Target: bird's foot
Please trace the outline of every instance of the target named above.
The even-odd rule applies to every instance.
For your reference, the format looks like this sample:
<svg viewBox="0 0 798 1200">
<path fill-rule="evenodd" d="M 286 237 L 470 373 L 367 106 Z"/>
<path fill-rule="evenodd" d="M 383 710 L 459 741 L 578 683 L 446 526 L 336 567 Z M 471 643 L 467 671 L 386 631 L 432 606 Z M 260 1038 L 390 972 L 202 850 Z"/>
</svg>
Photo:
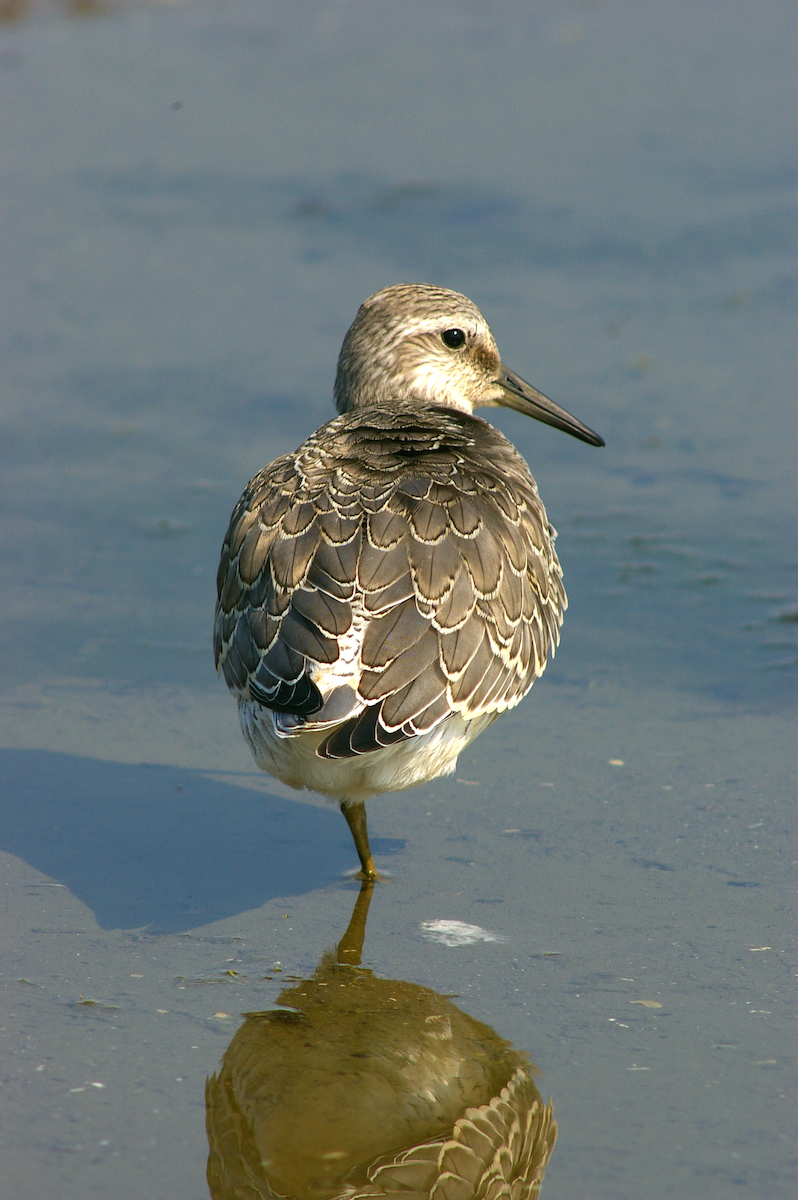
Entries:
<svg viewBox="0 0 798 1200">
<path fill-rule="evenodd" d="M 370 870 L 362 866 L 359 870 L 347 873 L 347 877 L 364 885 L 371 885 L 377 882 L 385 882 L 390 876 L 378 871 L 372 862 Z"/>
</svg>

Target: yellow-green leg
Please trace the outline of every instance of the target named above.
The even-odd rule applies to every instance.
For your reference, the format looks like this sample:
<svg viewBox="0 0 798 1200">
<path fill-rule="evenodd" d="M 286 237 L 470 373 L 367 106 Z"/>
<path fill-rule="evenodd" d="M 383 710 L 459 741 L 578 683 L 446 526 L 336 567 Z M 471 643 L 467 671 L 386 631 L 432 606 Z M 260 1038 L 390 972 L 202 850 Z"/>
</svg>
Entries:
<svg viewBox="0 0 798 1200">
<path fill-rule="evenodd" d="M 341 811 L 346 820 L 353 838 L 361 864 L 361 871 L 357 877 L 365 881 L 372 882 L 379 877 L 375 867 L 369 843 L 365 805 L 361 802 L 350 802 L 345 800 L 340 803 Z"/>
</svg>

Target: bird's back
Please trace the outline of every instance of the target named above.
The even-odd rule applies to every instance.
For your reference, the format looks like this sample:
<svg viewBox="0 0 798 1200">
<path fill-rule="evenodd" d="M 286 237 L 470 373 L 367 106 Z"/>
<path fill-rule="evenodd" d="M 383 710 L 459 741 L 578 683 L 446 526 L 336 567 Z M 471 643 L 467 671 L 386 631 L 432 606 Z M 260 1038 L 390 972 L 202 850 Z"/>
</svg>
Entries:
<svg viewBox="0 0 798 1200">
<path fill-rule="evenodd" d="M 398 403 L 348 412 L 323 426 L 293 453 L 276 460 L 251 480 L 233 514 L 219 564 L 215 638 L 216 664 L 242 705 L 254 708 L 280 741 L 312 736 L 315 760 L 348 760 L 422 737 L 451 721 L 485 723 L 523 698 L 556 646 L 566 601 L 551 528 L 526 464 L 502 433 L 477 417 L 453 409 Z M 318 787 L 318 773 L 304 785 Z"/>
</svg>

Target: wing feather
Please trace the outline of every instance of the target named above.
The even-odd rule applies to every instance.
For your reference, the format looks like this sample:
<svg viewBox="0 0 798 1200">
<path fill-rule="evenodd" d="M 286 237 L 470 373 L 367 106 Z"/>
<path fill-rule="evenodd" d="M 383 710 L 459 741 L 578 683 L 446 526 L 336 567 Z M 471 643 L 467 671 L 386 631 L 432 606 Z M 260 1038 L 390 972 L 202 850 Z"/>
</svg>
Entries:
<svg viewBox="0 0 798 1200">
<path fill-rule="evenodd" d="M 555 649 L 566 601 L 551 528 L 525 463 L 501 434 L 477 418 L 443 408 L 424 411 L 398 402 L 395 409 L 362 409 L 331 421 L 300 447 L 255 476 L 234 511 L 220 560 L 214 645 L 217 664 L 231 690 L 279 712 L 296 714 L 300 727 L 330 729 L 318 751 L 322 757 L 343 758 L 371 752 L 431 730 L 455 712 L 468 718 L 498 713 L 520 701 Z"/>
</svg>

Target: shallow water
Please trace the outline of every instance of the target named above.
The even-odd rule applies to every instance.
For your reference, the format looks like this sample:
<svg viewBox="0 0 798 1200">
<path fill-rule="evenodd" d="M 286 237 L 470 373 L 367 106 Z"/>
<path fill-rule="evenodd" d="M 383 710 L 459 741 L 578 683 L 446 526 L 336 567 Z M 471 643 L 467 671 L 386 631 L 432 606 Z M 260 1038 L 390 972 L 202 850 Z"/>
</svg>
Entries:
<svg viewBox="0 0 798 1200">
<path fill-rule="evenodd" d="M 538 1064 L 540 1094 L 552 1097 L 560 1134 L 542 1188 L 547 1200 L 796 1194 L 794 818 L 795 689 L 798 661 L 794 365 L 794 159 L 790 155 L 795 8 L 768 0 L 721 5 L 414 3 L 233 3 L 179 8 L 122 6 L 76 20 L 43 5 L 0 30 L 3 203 L 2 672 L 2 1198 L 206 1196 L 205 1088 L 247 1012 L 271 1010 L 290 976 L 306 980 L 345 930 L 357 890 L 343 878 L 354 858 L 344 821 L 312 796 L 296 796 L 254 770 L 210 655 L 216 556 L 232 506 L 251 473 L 328 418 L 337 347 L 361 299 L 385 283 L 420 278 L 464 290 L 484 309 L 507 363 L 607 438 L 598 452 L 506 411 L 493 416 L 529 460 L 554 523 L 571 603 L 557 656 L 529 698 L 468 750 L 455 777 L 370 806 L 374 854 L 391 879 L 373 897 L 363 959 L 376 975 L 444 993 Z M 430 939 L 429 921 L 470 923 L 498 937 L 450 945 Z"/>
</svg>

